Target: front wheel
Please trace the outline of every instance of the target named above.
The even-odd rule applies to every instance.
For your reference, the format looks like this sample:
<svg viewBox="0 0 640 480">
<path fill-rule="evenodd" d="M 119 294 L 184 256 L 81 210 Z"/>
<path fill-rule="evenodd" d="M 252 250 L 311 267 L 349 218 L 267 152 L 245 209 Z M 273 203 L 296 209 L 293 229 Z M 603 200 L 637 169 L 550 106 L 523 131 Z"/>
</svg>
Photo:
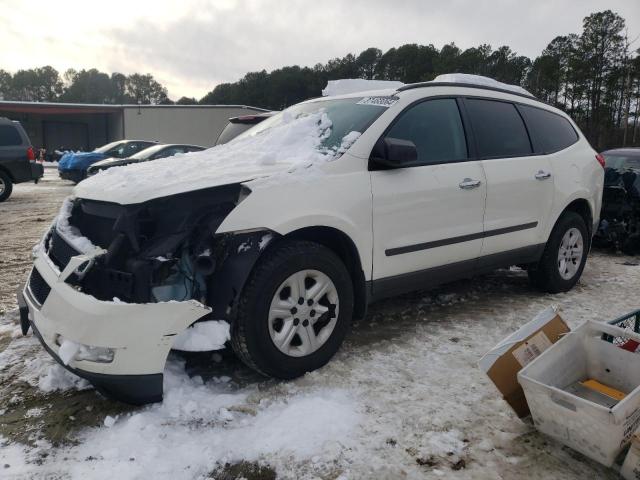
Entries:
<svg viewBox="0 0 640 480">
<path fill-rule="evenodd" d="M 575 212 L 567 211 L 561 215 L 550 235 L 542 257 L 538 264 L 531 266 L 528 271 L 531 282 L 534 286 L 546 292 L 553 293 L 565 292 L 571 289 L 578 281 L 585 266 L 589 245 L 588 230 L 582 217 Z"/>
<path fill-rule="evenodd" d="M 285 379 L 295 378 L 325 365 L 338 350 L 348 330 L 353 310 L 353 289 L 349 273 L 340 258 L 331 250 L 321 245 L 306 241 L 286 240 L 265 253 L 252 273 L 241 295 L 232 329 L 232 345 L 236 353 L 248 366 L 268 376 Z"/>
</svg>

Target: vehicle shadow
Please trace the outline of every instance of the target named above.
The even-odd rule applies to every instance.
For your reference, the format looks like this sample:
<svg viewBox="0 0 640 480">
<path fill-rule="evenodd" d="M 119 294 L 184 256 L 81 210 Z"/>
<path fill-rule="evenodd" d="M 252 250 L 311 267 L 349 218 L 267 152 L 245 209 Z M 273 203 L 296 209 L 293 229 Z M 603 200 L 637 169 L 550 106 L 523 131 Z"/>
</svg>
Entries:
<svg viewBox="0 0 640 480">
<path fill-rule="evenodd" d="M 453 282 L 434 289 L 419 291 L 379 301 L 370 305 L 365 318 L 354 322 L 341 350 L 342 355 L 356 355 L 372 348 L 379 342 L 399 340 L 410 337 L 413 329 L 420 325 L 450 321 L 459 315 L 466 316 L 471 309 L 480 312 L 489 308 L 499 312 L 502 305 L 506 310 L 512 307 L 515 298 L 523 300 L 539 298 L 541 293 L 529 286 L 526 272 L 519 269 L 506 269 L 497 271 L 491 274 Z M 267 378 L 247 367 L 228 347 L 215 353 L 208 352 L 194 353 L 173 351 L 172 355 L 185 360 L 185 369 L 188 375 L 201 377 L 205 382 L 226 377 L 237 389 L 257 384 L 274 384 L 280 381 Z"/>
</svg>

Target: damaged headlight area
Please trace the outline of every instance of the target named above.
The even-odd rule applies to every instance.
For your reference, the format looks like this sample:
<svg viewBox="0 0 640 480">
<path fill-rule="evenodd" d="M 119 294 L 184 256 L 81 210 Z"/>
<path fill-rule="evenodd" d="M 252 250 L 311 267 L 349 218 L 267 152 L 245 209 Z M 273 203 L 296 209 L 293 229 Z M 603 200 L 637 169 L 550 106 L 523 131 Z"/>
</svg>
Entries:
<svg viewBox="0 0 640 480">
<path fill-rule="evenodd" d="M 142 303 L 195 300 L 210 306 L 217 306 L 212 313 L 216 319 L 224 318 L 244 279 L 237 278 L 237 270 L 248 272 L 257 258 L 259 252 L 273 236 L 269 231 L 261 230 L 224 234 L 215 233 L 227 215 L 251 192 L 239 183 L 160 198 L 134 205 L 123 205 L 86 199 L 75 199 L 68 220 L 69 225 L 96 246 L 104 249 L 105 253 L 96 257 L 91 265 L 84 265 L 65 280 L 83 292 L 101 300 L 130 303 Z M 71 258 L 79 254 L 60 230 L 55 227 L 44 243 L 46 253 L 61 271 L 68 265 Z M 217 278 L 226 274 L 225 280 Z M 214 294 L 216 288 L 222 290 Z"/>
</svg>

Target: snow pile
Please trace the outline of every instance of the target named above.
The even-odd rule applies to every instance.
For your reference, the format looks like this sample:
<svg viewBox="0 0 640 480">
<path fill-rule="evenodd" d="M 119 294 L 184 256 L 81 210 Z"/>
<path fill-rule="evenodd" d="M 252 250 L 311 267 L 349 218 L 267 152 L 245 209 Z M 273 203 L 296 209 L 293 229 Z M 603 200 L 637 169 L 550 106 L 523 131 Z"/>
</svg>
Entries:
<svg viewBox="0 0 640 480">
<path fill-rule="evenodd" d="M 503 89 L 512 91 L 516 93 L 522 94 L 533 97 L 533 95 L 525 89 L 519 86 L 503 83 L 489 77 L 477 75 L 458 73 L 453 73 L 449 74 L 443 74 L 436 77 L 432 82 L 440 82 L 463 83 Z"/>
<path fill-rule="evenodd" d="M 230 326 L 225 320 L 217 321 L 204 321 L 196 323 L 179 334 L 175 338 L 172 348 L 177 350 L 186 351 L 207 351 L 218 350 L 224 348 L 224 344 L 230 339 Z"/>
<path fill-rule="evenodd" d="M 65 473 L 72 478 L 114 479 L 152 478 L 181 479 L 206 478 L 218 465 L 241 460 L 275 462 L 308 461 L 320 455 L 335 459 L 345 446 L 352 444 L 352 433 L 361 418 L 358 404 L 350 394 L 341 389 L 315 389 L 304 393 L 293 391 L 286 394 L 285 398 L 254 400 L 258 392 L 253 389 L 232 392 L 227 383 L 203 382 L 200 377 L 188 378 L 181 362 L 170 361 L 165 372 L 165 397 L 162 404 L 155 404 L 129 414 L 104 417 L 102 427 L 87 429 L 80 434 L 77 443 L 63 448 L 48 459 L 46 469 Z M 21 473 L 16 467 L 11 473 Z"/>
<path fill-rule="evenodd" d="M 338 153 L 342 153 L 346 152 L 361 135 L 361 132 L 353 131 L 344 136 L 338 149 Z"/>
<path fill-rule="evenodd" d="M 39 389 L 46 393 L 55 391 L 84 390 L 90 388 L 90 384 L 85 380 L 68 371 L 58 364 L 53 364 L 48 367 L 45 372 L 38 379 L 37 385 Z"/>
<path fill-rule="evenodd" d="M 338 80 L 329 80 L 325 89 L 322 90 L 322 96 L 334 96 L 367 91 L 387 89 L 396 89 L 402 87 L 404 83 L 397 81 L 376 80 L 358 79 L 342 79 Z"/>
<path fill-rule="evenodd" d="M 322 148 L 322 141 L 330 135 L 331 121 L 323 111 L 295 118 L 285 110 L 280 124 L 251 136 L 240 137 L 231 142 L 202 151 L 108 169 L 81 182 L 75 189 L 76 197 L 102 199 L 107 196 L 111 199 L 123 200 L 132 203 L 177 193 L 244 181 L 292 171 L 334 159 L 341 151 Z"/>
<path fill-rule="evenodd" d="M 81 345 L 71 340 L 65 339 L 60 346 L 58 351 L 58 355 L 64 364 L 64 365 L 68 365 L 70 361 L 74 358 L 79 351 L 81 347 Z"/>
<path fill-rule="evenodd" d="M 79 251 L 83 253 L 88 253 L 96 248 L 88 238 L 83 236 L 78 229 L 69 223 L 69 219 L 72 213 L 74 197 L 70 196 L 64 200 L 56 220 L 56 227 L 58 232 L 65 237 L 68 242 Z"/>
</svg>

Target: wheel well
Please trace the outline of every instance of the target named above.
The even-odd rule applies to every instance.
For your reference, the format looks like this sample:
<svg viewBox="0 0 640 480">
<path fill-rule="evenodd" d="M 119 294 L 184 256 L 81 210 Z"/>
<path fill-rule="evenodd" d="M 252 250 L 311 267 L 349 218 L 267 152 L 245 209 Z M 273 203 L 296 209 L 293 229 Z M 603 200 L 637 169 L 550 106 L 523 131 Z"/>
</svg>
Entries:
<svg viewBox="0 0 640 480">
<path fill-rule="evenodd" d="M 589 235 L 590 238 L 594 232 L 592 232 L 593 226 L 593 217 L 590 206 L 587 200 L 583 199 L 576 199 L 567 206 L 564 211 L 572 211 L 578 214 L 582 217 L 586 224 Z"/>
<path fill-rule="evenodd" d="M 365 317 L 368 301 L 365 278 L 357 248 L 351 238 L 343 232 L 335 228 L 322 226 L 315 226 L 305 228 L 291 232 L 283 237 L 310 241 L 318 243 L 330 249 L 340 257 L 350 274 L 354 291 L 354 318 L 360 319 Z"/>
<path fill-rule="evenodd" d="M 8 175 L 12 182 L 16 181 L 15 180 L 13 176 L 9 170 L 1 166 L 0 167 L 0 171 Z"/>
</svg>

